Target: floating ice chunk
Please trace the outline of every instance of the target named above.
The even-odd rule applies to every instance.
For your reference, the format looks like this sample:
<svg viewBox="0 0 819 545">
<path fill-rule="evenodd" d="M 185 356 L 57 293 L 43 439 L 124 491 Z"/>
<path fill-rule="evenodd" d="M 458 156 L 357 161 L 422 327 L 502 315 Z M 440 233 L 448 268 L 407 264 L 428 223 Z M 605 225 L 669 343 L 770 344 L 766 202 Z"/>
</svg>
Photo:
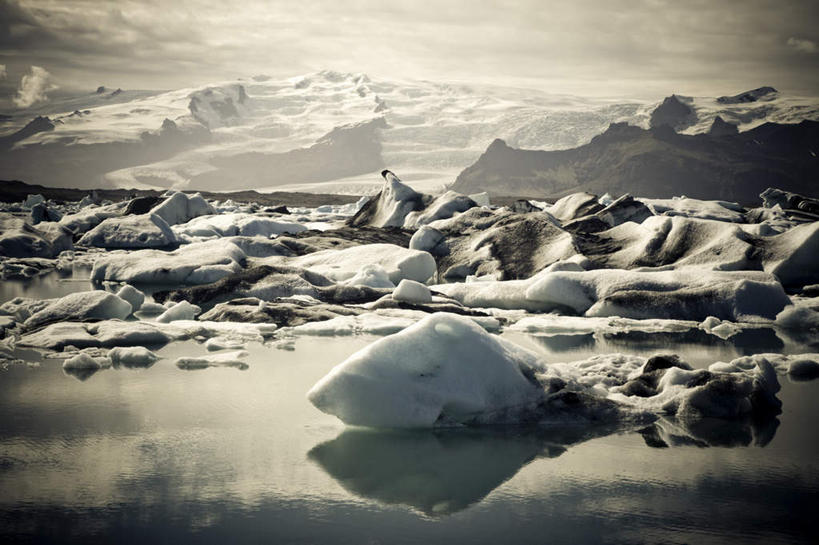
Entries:
<svg viewBox="0 0 819 545">
<path fill-rule="evenodd" d="M 377 227 L 402 227 L 409 212 L 424 208 L 424 196 L 401 182 L 399 178 L 389 171 L 384 171 L 385 184 L 377 197 L 370 199 L 351 220 L 353 226 L 370 225 Z"/>
<path fill-rule="evenodd" d="M 263 342 L 265 338 L 270 336 L 278 329 L 275 323 L 257 323 L 225 322 L 198 320 L 178 320 L 164 327 L 169 328 L 173 331 L 182 331 L 186 337 L 204 337 L 208 338 L 218 336 L 227 337 L 244 342 Z"/>
<path fill-rule="evenodd" d="M 471 198 L 453 191 L 448 191 L 434 199 L 423 211 L 417 211 L 409 212 L 404 220 L 403 225 L 406 228 L 413 228 L 428 224 L 434 221 L 453 217 L 458 213 L 463 212 L 477 205 Z"/>
<path fill-rule="evenodd" d="M 432 303 L 432 296 L 428 286 L 412 280 L 402 279 L 392 294 L 393 300 L 419 304 Z"/>
<path fill-rule="evenodd" d="M 145 300 L 145 294 L 129 284 L 124 285 L 117 291 L 116 295 L 130 303 L 134 312 L 140 310 Z"/>
<path fill-rule="evenodd" d="M 410 249 L 434 253 L 433 249 L 441 243 L 444 239 L 444 234 L 439 230 L 428 225 L 424 225 L 414 233 L 410 240 L 409 247 Z"/>
<path fill-rule="evenodd" d="M 308 229 L 303 225 L 272 218 L 246 213 L 233 213 L 216 215 L 200 216 L 184 224 L 174 226 L 173 231 L 178 234 L 193 237 L 259 236 L 268 237 L 288 233 L 297 233 Z"/>
<path fill-rule="evenodd" d="M 163 345 L 173 340 L 178 340 L 186 337 L 185 332 L 168 326 L 142 321 L 129 321 L 108 320 L 96 323 L 66 322 L 53 323 L 36 332 L 24 334 L 18 341 L 18 345 L 51 350 L 59 350 L 67 346 L 74 346 L 80 348 L 92 347 L 143 346 Z"/>
<path fill-rule="evenodd" d="M 396 286 L 390 279 L 388 272 L 381 266 L 377 264 L 365 265 L 361 270 L 360 270 L 351 278 L 343 282 L 348 285 L 367 286 L 374 288 L 392 288 Z"/>
<path fill-rule="evenodd" d="M 371 344 L 334 368 L 308 392 L 308 398 L 320 410 L 335 415 L 347 424 L 377 427 L 431 427 L 437 423 L 467 423 L 503 421 L 542 399 L 543 390 L 531 376 L 540 366 L 535 355 L 500 338 L 490 335 L 468 318 L 438 312 L 401 332 Z"/>
<path fill-rule="evenodd" d="M 108 352 L 108 357 L 115 367 L 120 365 L 126 367 L 150 367 L 158 358 L 158 356 L 146 348 L 141 346 L 135 346 L 131 347 L 115 347 Z"/>
<path fill-rule="evenodd" d="M 787 329 L 802 330 L 814 330 L 819 329 L 819 312 L 810 308 L 801 306 L 788 306 L 777 315 L 775 321 L 777 326 Z"/>
<path fill-rule="evenodd" d="M 179 301 L 156 318 L 156 321 L 160 323 L 167 323 L 179 320 L 193 320 L 197 315 L 201 313 L 201 307 L 192 304 L 187 301 Z"/>
<path fill-rule="evenodd" d="M 338 250 L 325 250 L 298 257 L 289 258 L 275 257 L 267 258 L 265 262 L 305 268 L 323 275 L 337 282 L 343 282 L 353 277 L 364 267 L 371 265 L 378 265 L 387 271 L 390 280 L 394 285 L 405 278 L 424 283 L 436 273 L 436 264 L 434 259 L 429 253 L 405 248 L 391 244 L 367 244 Z"/>
<path fill-rule="evenodd" d="M 93 282 L 112 281 L 126 282 L 134 284 L 203 284 L 213 282 L 241 269 L 246 256 L 237 245 L 228 240 L 212 240 L 183 246 L 171 252 L 165 252 L 158 250 L 137 250 L 124 255 L 114 255 L 101 258 L 96 261 L 91 272 L 91 278 Z"/>
<path fill-rule="evenodd" d="M 819 255 L 819 222 L 812 222 L 796 226 L 784 233 L 764 239 L 765 251 L 763 258 L 764 270 L 776 276 L 784 286 L 799 286 L 819 282 L 819 267 L 817 267 L 817 255 Z"/>
<path fill-rule="evenodd" d="M 340 316 L 327 320 L 307 323 L 286 329 L 292 334 L 302 336 L 341 336 L 361 334 L 382 336 L 394 334 L 407 328 L 430 315 L 424 311 L 407 309 L 380 309 L 375 311 L 358 315 Z M 488 331 L 498 331 L 501 323 L 494 317 L 473 316 L 468 318 Z"/>
<path fill-rule="evenodd" d="M 231 350 L 237 350 L 246 348 L 246 342 L 238 339 L 232 338 L 228 336 L 217 336 L 209 339 L 205 342 L 205 346 L 208 351 Z"/>
<path fill-rule="evenodd" d="M 167 310 L 165 306 L 151 301 L 147 301 L 142 304 L 139 309 L 140 315 L 148 316 L 157 315 L 161 314 Z"/>
<path fill-rule="evenodd" d="M 736 203 L 724 201 L 708 201 L 682 197 L 675 197 L 671 199 L 652 199 L 640 198 L 656 215 L 677 216 L 740 223 L 744 221 L 743 208 Z"/>
<path fill-rule="evenodd" d="M 720 319 L 713 316 L 708 316 L 703 322 L 699 324 L 698 328 L 723 339 L 727 339 L 742 331 L 742 327 L 728 321 L 721 321 Z"/>
<path fill-rule="evenodd" d="M 814 359 L 801 358 L 791 361 L 788 370 L 788 374 L 797 380 L 811 380 L 819 378 L 819 362 Z"/>
<path fill-rule="evenodd" d="M 473 200 L 478 206 L 485 206 L 487 207 L 491 205 L 490 200 L 490 195 L 486 192 L 480 192 L 482 193 L 470 194 L 469 198 Z"/>
<path fill-rule="evenodd" d="M 681 320 L 653 319 L 638 320 L 614 317 L 577 317 L 554 314 L 541 314 L 522 318 L 508 327 L 509 330 L 520 331 L 544 336 L 589 333 L 611 333 L 635 331 L 652 333 L 665 332 L 683 332 L 694 329 L 698 326 L 697 322 Z"/>
<path fill-rule="evenodd" d="M 60 252 L 72 249 L 73 247 L 70 233 L 62 228 L 56 223 L 41 223 L 34 227 L 20 218 L 5 216 L 0 218 L 0 256 L 27 258 L 33 257 L 52 258 L 57 256 Z"/>
<path fill-rule="evenodd" d="M 110 367 L 112 362 L 108 357 L 94 357 L 84 352 L 79 352 L 78 354 L 65 360 L 62 367 L 67 370 L 97 370 Z"/>
<path fill-rule="evenodd" d="M 756 272 L 721 272 L 701 270 L 648 272 L 604 269 L 580 273 L 572 272 L 552 272 L 537 276 L 524 294 L 527 301 L 540 303 L 545 311 L 550 305 L 557 309 L 568 307 L 587 316 L 618 316 L 638 319 L 657 318 L 703 320 L 709 316 L 735 321 L 753 321 L 762 318 L 771 319 L 790 302 L 781 285 L 769 276 Z"/>
<path fill-rule="evenodd" d="M 180 369 L 191 370 L 205 369 L 211 367 L 234 367 L 243 370 L 247 369 L 249 366 L 239 358 L 247 357 L 248 352 L 242 350 L 214 354 L 192 357 L 181 357 L 177 359 L 175 363 Z"/>
<path fill-rule="evenodd" d="M 24 328 L 30 330 L 50 323 L 64 321 L 122 319 L 127 318 L 132 312 L 132 307 L 130 303 L 114 294 L 103 291 L 90 291 L 69 294 L 53 302 L 46 307 L 30 316 L 24 323 Z"/>
<path fill-rule="evenodd" d="M 67 215 L 62 218 L 59 223 L 73 234 L 78 235 L 86 232 L 99 224 L 106 219 L 121 216 L 127 204 L 126 202 L 97 207 L 90 207 L 84 208 L 75 214 Z"/>
<path fill-rule="evenodd" d="M 29 194 L 23 202 L 23 207 L 29 209 L 33 208 L 36 205 L 45 202 L 45 198 L 40 194 Z"/>
<path fill-rule="evenodd" d="M 160 216 L 153 214 L 147 215 L 136 215 L 108 218 L 82 236 L 76 245 L 106 248 L 163 248 L 177 244 L 177 238 L 174 232 Z"/>
<path fill-rule="evenodd" d="M 176 192 L 171 195 L 162 202 L 151 209 L 150 213 L 155 214 L 160 217 L 169 225 L 175 225 L 187 222 L 196 217 L 216 213 L 213 208 L 199 193 L 189 196 L 180 192 Z"/>
</svg>

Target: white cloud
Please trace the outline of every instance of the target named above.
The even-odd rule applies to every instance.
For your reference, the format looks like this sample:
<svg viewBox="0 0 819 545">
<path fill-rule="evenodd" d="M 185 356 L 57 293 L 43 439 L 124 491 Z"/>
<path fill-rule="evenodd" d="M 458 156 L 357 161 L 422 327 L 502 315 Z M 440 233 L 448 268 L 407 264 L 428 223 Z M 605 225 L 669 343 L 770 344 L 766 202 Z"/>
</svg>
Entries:
<svg viewBox="0 0 819 545">
<path fill-rule="evenodd" d="M 47 92 L 57 88 L 49 83 L 50 74 L 44 68 L 37 66 L 31 66 L 31 70 L 29 74 L 23 75 L 17 94 L 12 99 L 15 105 L 19 108 L 27 108 L 38 102 L 47 100 Z"/>
<path fill-rule="evenodd" d="M 4 79 L 7 77 L 7 73 L 6 66 L 5 64 L 0 64 L 0 80 Z"/>
<path fill-rule="evenodd" d="M 787 45 L 793 48 L 798 51 L 806 53 L 814 53 L 819 51 L 819 48 L 816 43 L 810 40 L 802 39 L 792 37 L 787 40 Z"/>
</svg>

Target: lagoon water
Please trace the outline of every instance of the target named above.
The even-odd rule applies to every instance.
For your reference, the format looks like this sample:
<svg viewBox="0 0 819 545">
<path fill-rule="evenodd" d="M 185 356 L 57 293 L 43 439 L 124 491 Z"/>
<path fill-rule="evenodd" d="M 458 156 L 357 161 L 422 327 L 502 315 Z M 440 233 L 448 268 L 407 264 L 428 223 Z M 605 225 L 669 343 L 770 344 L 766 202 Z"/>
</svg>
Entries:
<svg viewBox="0 0 819 545">
<path fill-rule="evenodd" d="M 353 429 L 312 407 L 304 394 L 327 370 L 376 338 L 354 337 L 298 338 L 290 346 L 249 345 L 248 369 L 223 368 L 183 371 L 172 364 L 176 357 L 205 354 L 204 346 L 193 341 L 175 343 L 156 350 L 163 358 L 149 368 L 104 370 L 82 378 L 64 373 L 58 360 L 43 360 L 33 351 L 19 352 L 31 365 L 11 365 L 0 373 L 0 542 L 107 543 L 172 543 L 189 540 L 206 543 L 280 542 L 285 543 L 772 543 L 817 542 L 815 515 L 819 502 L 819 381 L 795 382 L 780 376 L 783 411 L 776 421 L 735 423 L 708 420 L 688 431 L 667 420 L 639 429 L 600 428 L 451 430 L 402 432 Z M 548 361 L 573 361 L 595 353 L 624 352 L 643 354 L 675 352 L 697 367 L 757 352 L 806 350 L 799 340 L 781 339 L 773 331 L 761 330 L 726 341 L 705 334 L 536 337 L 519 333 L 503 334 L 512 340 L 541 352 Z M 34 295 L 43 298 L 59 282 Z"/>
</svg>

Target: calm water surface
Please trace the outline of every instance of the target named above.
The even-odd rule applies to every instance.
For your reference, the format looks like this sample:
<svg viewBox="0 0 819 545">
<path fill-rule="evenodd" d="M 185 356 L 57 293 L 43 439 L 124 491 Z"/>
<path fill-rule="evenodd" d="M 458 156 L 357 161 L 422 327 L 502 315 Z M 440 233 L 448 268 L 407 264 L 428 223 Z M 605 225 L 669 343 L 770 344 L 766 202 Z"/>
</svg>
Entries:
<svg viewBox="0 0 819 545">
<path fill-rule="evenodd" d="M 109 369 L 81 379 L 64 373 L 59 362 L 24 353 L 35 366 L 12 366 L 0 373 L 0 542 L 80 543 L 176 542 L 373 543 L 816 543 L 815 518 L 819 501 L 819 381 L 797 383 L 781 376 L 783 413 L 773 422 L 727 424 L 718 420 L 687 431 L 665 421 L 642 429 L 524 429 L 406 432 L 351 429 L 311 406 L 304 393 L 334 365 L 375 339 L 371 337 L 298 339 L 292 351 L 250 344 L 247 370 L 216 368 L 186 372 L 173 366 L 175 357 L 206 353 L 204 347 L 192 341 L 172 344 L 157 351 L 164 358 L 147 369 Z M 697 366 L 759 351 L 804 351 L 803 339 L 783 339 L 770 332 L 727 341 L 699 334 L 595 337 L 583 335 L 543 338 L 507 333 L 508 338 L 541 352 L 551 361 L 572 361 L 594 353 L 675 351 Z"/>
</svg>

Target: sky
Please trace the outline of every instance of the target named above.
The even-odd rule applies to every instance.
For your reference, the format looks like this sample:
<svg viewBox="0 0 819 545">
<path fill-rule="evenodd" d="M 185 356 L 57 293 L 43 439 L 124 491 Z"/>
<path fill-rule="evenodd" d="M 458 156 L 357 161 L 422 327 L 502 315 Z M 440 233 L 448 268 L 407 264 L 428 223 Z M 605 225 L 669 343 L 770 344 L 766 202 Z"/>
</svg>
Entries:
<svg viewBox="0 0 819 545">
<path fill-rule="evenodd" d="M 565 1 L 527 0 L 500 2 L 468 0 L 407 1 L 331 0 L 269 1 L 247 0 L 236 3 L 211 0 L 0 0 L 0 99 L 18 109 L 47 100 L 49 94 L 93 90 L 99 85 L 132 89 L 172 89 L 261 74 L 289 77 L 324 69 L 366 73 L 374 78 L 486 83 L 581 95 L 657 99 L 672 93 L 700 96 L 731 94 L 768 84 L 790 94 L 819 95 L 819 3 L 815 0 L 583 0 Z"/>
</svg>

